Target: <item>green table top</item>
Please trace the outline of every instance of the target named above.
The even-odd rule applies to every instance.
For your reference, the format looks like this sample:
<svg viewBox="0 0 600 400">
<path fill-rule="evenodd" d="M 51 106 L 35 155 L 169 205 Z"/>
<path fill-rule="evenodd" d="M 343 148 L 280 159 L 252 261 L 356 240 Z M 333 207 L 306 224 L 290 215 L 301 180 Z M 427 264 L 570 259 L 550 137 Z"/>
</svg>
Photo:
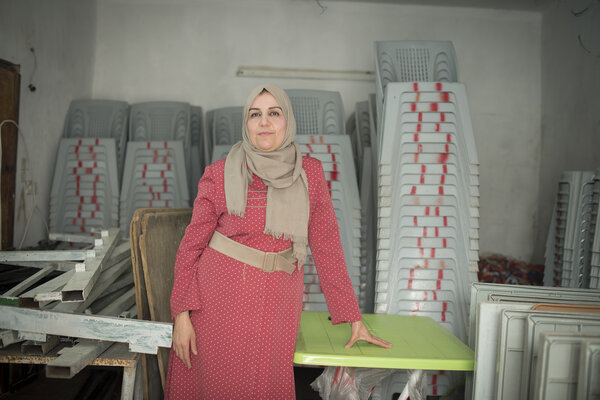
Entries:
<svg viewBox="0 0 600 400">
<path fill-rule="evenodd" d="M 385 349 L 363 341 L 358 342 L 350 349 L 343 348 L 351 336 L 348 324 L 332 325 L 328 313 L 303 311 L 294 357 L 294 363 L 305 365 L 406 369 L 473 371 L 474 367 L 474 352 L 449 331 L 429 317 L 376 314 L 363 314 L 363 321 L 372 334 L 392 343 L 393 349 Z"/>
</svg>

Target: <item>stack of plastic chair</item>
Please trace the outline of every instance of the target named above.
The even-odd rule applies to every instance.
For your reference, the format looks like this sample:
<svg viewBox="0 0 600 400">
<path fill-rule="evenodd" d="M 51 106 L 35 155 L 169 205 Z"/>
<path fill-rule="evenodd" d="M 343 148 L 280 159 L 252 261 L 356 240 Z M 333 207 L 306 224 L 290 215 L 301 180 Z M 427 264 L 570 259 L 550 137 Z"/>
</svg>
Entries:
<svg viewBox="0 0 600 400">
<path fill-rule="evenodd" d="M 365 308 L 367 312 L 373 312 L 374 307 L 375 279 L 376 229 L 375 190 L 373 175 L 374 173 L 373 162 L 373 152 L 371 146 L 371 128 L 373 124 L 371 120 L 372 116 L 369 110 L 369 101 L 365 101 L 356 103 L 355 120 L 356 118 L 356 134 L 358 166 L 358 179 L 361 203 L 361 265 L 366 267 L 365 284 L 365 297 L 366 299 Z"/>
<path fill-rule="evenodd" d="M 113 138 L 116 144 L 117 166 L 118 167 L 117 174 L 119 183 L 122 176 L 127 138 L 129 107 L 127 102 L 108 100 L 75 100 L 71 102 L 65 121 L 63 132 L 63 137 L 68 138 Z"/>
<path fill-rule="evenodd" d="M 197 192 L 197 185 L 207 163 L 204 154 L 204 129 L 202 108 L 197 106 L 191 106 L 190 123 L 191 145 L 191 169 L 188 174 L 189 178 L 189 184 L 191 192 L 191 198 L 195 199 Z"/>
<path fill-rule="evenodd" d="M 226 107 L 212 110 L 212 141 L 213 147 L 210 161 L 214 162 L 222 158 L 225 158 L 230 148 L 236 143 L 242 139 L 243 107 Z"/>
<path fill-rule="evenodd" d="M 50 198 L 50 208 L 49 227 L 51 232 L 86 234 L 94 235 L 94 230 L 98 230 L 118 227 L 119 195 L 119 188 L 115 139 L 86 138 L 82 139 L 70 138 L 62 138 L 59 147 Z"/>
<path fill-rule="evenodd" d="M 340 135 L 345 134 L 344 113 L 343 105 L 340 93 L 333 91 L 316 90 L 294 89 L 287 89 L 286 92 L 290 99 L 296 122 L 298 135 Z"/>
<path fill-rule="evenodd" d="M 192 169 L 192 137 L 190 125 L 191 115 L 191 107 L 189 103 L 177 102 L 150 102 L 131 105 L 129 136 L 121 194 L 120 211 L 120 227 L 123 235 L 128 238 L 130 222 L 135 209 L 145 207 L 188 207 L 190 203 L 190 183 L 188 179 Z"/>
<path fill-rule="evenodd" d="M 190 128 L 191 112 L 191 107 L 189 103 L 181 102 L 148 102 L 133 104 L 131 107 L 129 134 L 129 141 L 182 141 L 184 150 L 186 171 L 191 172 L 191 132 Z"/>
<path fill-rule="evenodd" d="M 457 73 L 456 58 L 453 44 L 449 41 L 382 41 L 375 42 L 376 58 L 375 74 L 378 122 L 383 111 L 385 88 L 389 82 L 458 82 Z"/>
<path fill-rule="evenodd" d="M 478 163 L 465 87 L 457 82 L 456 63 L 452 42 L 394 41 L 376 43 L 376 134 L 371 137 L 376 160 L 377 204 L 377 243 L 375 313 L 427 316 L 433 318 L 462 340 L 466 342 L 470 283 L 477 281 L 479 210 Z M 451 379 L 448 374 L 433 374 L 428 390 L 430 395 L 441 394 L 450 387 Z M 377 395 L 384 399 L 391 398 L 391 389 L 406 382 L 401 374 L 394 374 L 377 388 Z"/>
<path fill-rule="evenodd" d="M 361 264 L 361 225 L 360 202 L 350 139 L 347 135 L 332 135 L 318 136 L 300 135 L 295 138 L 303 154 L 307 154 L 321 161 L 329 188 L 340 231 L 341 240 L 346 260 L 346 265 L 362 311 L 364 310 L 365 298 L 365 269 Z M 305 280 L 304 309 L 311 311 L 327 311 L 325 300 L 321 291 L 314 263 L 310 255 L 305 265 Z"/>
<path fill-rule="evenodd" d="M 478 164 L 464 84 L 456 83 L 391 83 L 387 86 L 379 155 L 378 236 L 376 312 L 431 316 L 460 338 L 465 341 L 469 283 L 477 281 L 478 243 Z M 428 291 L 445 291 L 444 298 L 428 298 Z"/>
<path fill-rule="evenodd" d="M 591 266 L 593 257 L 595 265 L 600 260 L 593 252 L 594 243 L 600 244 L 595 232 L 598 226 L 597 218 L 598 206 L 599 177 L 593 171 L 568 171 L 561 174 L 558 184 L 558 191 L 546 245 L 546 258 L 544 280 L 544 285 L 577 288 L 586 288 L 590 287 L 592 272 Z"/>
<path fill-rule="evenodd" d="M 590 261 L 589 284 L 589 289 L 600 289 L 600 216 L 600 211 L 598 207 L 594 207 L 592 218 L 593 225 L 591 229 L 594 233 L 592 244 Z M 595 204 L 600 206 L 600 178 L 600 169 L 595 171 L 596 179 L 594 185 L 594 195 L 593 200 Z"/>
<path fill-rule="evenodd" d="M 123 236 L 128 236 L 129 227 L 135 210 L 142 208 L 178 208 L 190 206 L 188 183 L 184 161 L 184 150 L 182 141 L 155 141 L 141 142 L 128 142 L 124 177 L 121 194 L 120 209 L 120 225 Z"/>
<path fill-rule="evenodd" d="M 205 113 L 206 125 L 206 131 L 203 136 L 204 140 L 204 158 L 206 162 L 206 166 L 213 162 L 212 158 L 213 144 L 212 139 L 213 131 L 214 111 L 210 110 Z"/>
</svg>

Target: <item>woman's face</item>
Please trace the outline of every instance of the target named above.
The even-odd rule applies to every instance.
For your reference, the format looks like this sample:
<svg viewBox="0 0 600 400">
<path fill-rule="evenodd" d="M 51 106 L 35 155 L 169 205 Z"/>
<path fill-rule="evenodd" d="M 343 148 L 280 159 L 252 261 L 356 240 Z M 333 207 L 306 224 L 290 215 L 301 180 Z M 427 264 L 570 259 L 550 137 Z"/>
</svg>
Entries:
<svg viewBox="0 0 600 400">
<path fill-rule="evenodd" d="M 255 148 L 261 151 L 270 152 L 278 149 L 284 140 L 287 126 L 287 122 L 283 114 L 283 110 L 277 102 L 272 94 L 265 92 L 257 96 L 252 103 L 248 111 L 247 128 L 250 141 Z"/>
</svg>

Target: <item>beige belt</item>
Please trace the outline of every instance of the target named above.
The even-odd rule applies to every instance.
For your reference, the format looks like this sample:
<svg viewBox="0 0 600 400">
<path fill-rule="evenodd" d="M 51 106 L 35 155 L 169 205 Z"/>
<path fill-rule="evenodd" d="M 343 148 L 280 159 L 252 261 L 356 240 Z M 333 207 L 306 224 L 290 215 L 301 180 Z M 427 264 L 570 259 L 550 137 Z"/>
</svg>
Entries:
<svg viewBox="0 0 600 400">
<path fill-rule="evenodd" d="M 292 255 L 292 248 L 287 249 L 279 253 L 265 252 L 246 246 L 231 239 L 215 231 L 210 241 L 209 246 L 215 250 L 248 265 L 258 268 L 265 272 L 270 273 L 276 271 L 283 271 L 291 275 L 297 267 L 292 263 L 297 261 Z"/>
</svg>

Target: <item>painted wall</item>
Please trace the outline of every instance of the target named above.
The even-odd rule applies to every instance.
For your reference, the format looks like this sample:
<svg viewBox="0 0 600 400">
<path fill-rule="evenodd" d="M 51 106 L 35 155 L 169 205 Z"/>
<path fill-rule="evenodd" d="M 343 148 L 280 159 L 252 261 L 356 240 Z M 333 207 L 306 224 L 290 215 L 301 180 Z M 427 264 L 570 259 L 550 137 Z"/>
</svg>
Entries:
<svg viewBox="0 0 600 400">
<path fill-rule="evenodd" d="M 243 65 L 342 70 L 374 70 L 373 42 L 379 40 L 452 40 L 456 49 L 460 81 L 466 84 L 480 162 L 481 226 L 481 252 L 496 252 L 524 259 L 530 259 L 535 239 L 539 171 L 541 104 L 541 13 L 458 8 L 429 7 L 353 2 L 328 2 L 324 14 L 313 0 L 97 0 L 97 10 L 89 2 L 53 1 L 51 6 L 32 0 L 27 2 L 3 1 L 0 7 L 10 7 L 7 20 L 11 28 L 0 28 L 11 40 L 8 46 L 3 40 L 0 55 L 22 64 L 27 77 L 31 61 L 27 52 L 29 38 L 44 42 L 49 66 L 46 73 L 56 78 L 47 82 L 38 67 L 38 93 L 23 93 L 21 116 L 27 130 L 35 140 L 30 147 L 45 149 L 31 164 L 40 181 L 38 204 L 47 219 L 47 206 L 56 148 L 68 102 L 77 97 L 120 99 L 131 103 L 154 100 L 182 100 L 208 109 L 242 104 L 249 89 L 265 79 L 235 77 L 238 67 Z M 332 80 L 268 79 L 286 88 L 316 88 L 341 92 L 348 117 L 356 103 L 375 91 L 373 82 Z M 41 225 L 32 225 L 28 239 L 34 242 L 46 235 Z M 59 45 L 60 32 L 68 36 Z"/>
<path fill-rule="evenodd" d="M 73 98 L 90 98 L 92 91 L 92 78 L 95 35 L 95 1 L 61 0 L 0 0 L 0 57 L 21 66 L 20 122 L 21 134 L 19 138 L 14 241 L 17 246 L 21 243 L 26 226 L 28 226 L 23 246 L 38 244 L 39 240 L 47 238 L 46 226 L 48 219 L 49 197 L 59 139 L 62 133 L 64 118 L 70 102 Z M 30 181 L 35 193 L 25 194 L 24 181 Z M 33 92 L 28 89 L 30 82 L 37 88 Z M 22 159 L 26 159 L 24 168 Z M 33 54 L 29 48 L 34 48 Z"/>
<path fill-rule="evenodd" d="M 542 143 L 539 200 L 539 229 L 536 244 L 535 259 L 544 263 L 544 250 L 554 202 L 556 197 L 558 182 L 561 172 L 569 170 L 588 170 L 593 171 L 600 167 L 600 96 L 600 57 L 594 57 L 579 45 L 578 37 L 587 22 L 586 16 L 574 17 L 567 6 L 572 3 L 559 2 L 546 10 L 543 15 L 542 44 L 542 110 Z"/>
<path fill-rule="evenodd" d="M 238 67 L 243 65 L 344 70 L 374 70 L 374 40 L 452 40 L 456 49 L 460 81 L 466 84 L 480 161 L 481 225 L 481 252 L 496 252 L 524 259 L 531 257 L 535 235 L 540 142 L 541 99 L 540 58 L 541 17 L 539 13 L 456 8 L 405 6 L 351 2 L 329 2 L 324 14 L 314 1 L 286 0 L 172 1 L 98 0 L 96 59 L 93 92 L 94 97 L 121 99 L 131 102 L 158 100 L 184 100 L 208 109 L 242 104 L 248 91 L 264 79 L 235 77 Z M 373 82 L 269 79 L 286 88 L 312 88 L 341 91 L 348 116 L 356 103 L 375 91 Z"/>
</svg>

